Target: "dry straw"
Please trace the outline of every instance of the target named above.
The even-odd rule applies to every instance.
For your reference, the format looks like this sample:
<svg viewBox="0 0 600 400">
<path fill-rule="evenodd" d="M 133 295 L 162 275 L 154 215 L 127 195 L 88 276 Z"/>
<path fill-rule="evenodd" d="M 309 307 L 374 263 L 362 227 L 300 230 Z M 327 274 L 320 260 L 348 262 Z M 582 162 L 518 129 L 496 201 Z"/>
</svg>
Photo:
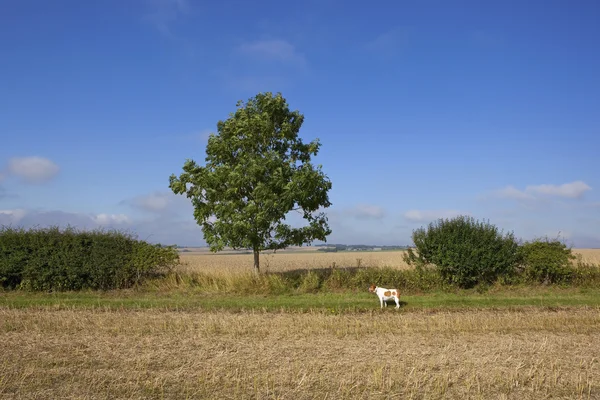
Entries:
<svg viewBox="0 0 600 400">
<path fill-rule="evenodd" d="M 600 398 L 600 314 L 598 309 L 501 311 L 480 311 L 445 313 L 412 313 L 378 312 L 356 315 L 294 314 L 134 311 L 110 312 L 83 310 L 20 310 L 0 309 L 0 398 L 79 398 L 98 399 L 121 398 L 141 399 L 145 398 L 334 399 L 397 398 L 457 399 L 474 398 L 533 399 L 548 398 Z"/>
</svg>

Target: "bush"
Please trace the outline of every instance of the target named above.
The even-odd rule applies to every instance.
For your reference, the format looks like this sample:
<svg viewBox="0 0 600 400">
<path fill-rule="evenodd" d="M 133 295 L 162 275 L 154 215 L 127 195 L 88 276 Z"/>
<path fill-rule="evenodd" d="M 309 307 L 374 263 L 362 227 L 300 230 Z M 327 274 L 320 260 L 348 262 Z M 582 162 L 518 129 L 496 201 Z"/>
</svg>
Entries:
<svg viewBox="0 0 600 400">
<path fill-rule="evenodd" d="M 596 265 L 589 263 L 583 261 L 581 255 L 577 255 L 577 266 L 573 268 L 572 278 L 570 283 L 575 286 L 582 287 L 591 287 L 596 288 L 600 287 L 600 265 Z"/>
<path fill-rule="evenodd" d="M 530 282 L 549 284 L 550 283 L 570 283 L 575 273 L 572 262 L 575 258 L 570 248 L 558 240 L 550 240 L 546 238 L 523 243 L 519 249 L 519 254 L 522 265 L 522 272 L 526 280 Z"/>
<path fill-rule="evenodd" d="M 31 251 L 32 247 L 31 243 L 32 235 L 25 235 L 24 229 L 4 228 L 0 229 L 0 286 L 8 288 L 14 288 L 20 284 L 22 277 L 22 273 L 27 263 L 31 256 Z"/>
<path fill-rule="evenodd" d="M 416 252 L 410 249 L 406 252 L 404 258 L 406 262 L 419 268 L 423 268 L 433 264 L 446 282 L 464 288 L 469 288 L 481 284 L 489 284 L 504 276 L 511 276 L 518 262 L 518 244 L 512 233 L 504 235 L 493 225 L 475 220 L 471 217 L 461 216 L 451 219 L 441 219 L 428 225 L 427 229 L 421 228 L 413 231 L 412 238 L 416 248 Z"/>
<path fill-rule="evenodd" d="M 175 248 L 155 246 L 135 239 L 131 234 L 115 231 L 77 231 L 71 227 L 62 231 L 57 227 L 28 230 L 3 227 L 0 230 L 0 285 L 5 288 L 12 289 L 18 288 L 30 290 L 66 290 L 99 289 L 105 290 L 132 287 L 147 277 L 178 264 L 179 256 Z"/>
<path fill-rule="evenodd" d="M 322 283 L 323 278 L 316 272 L 310 270 L 305 274 L 303 276 L 299 287 L 299 291 L 303 293 L 314 293 L 318 292 L 320 287 Z"/>
</svg>

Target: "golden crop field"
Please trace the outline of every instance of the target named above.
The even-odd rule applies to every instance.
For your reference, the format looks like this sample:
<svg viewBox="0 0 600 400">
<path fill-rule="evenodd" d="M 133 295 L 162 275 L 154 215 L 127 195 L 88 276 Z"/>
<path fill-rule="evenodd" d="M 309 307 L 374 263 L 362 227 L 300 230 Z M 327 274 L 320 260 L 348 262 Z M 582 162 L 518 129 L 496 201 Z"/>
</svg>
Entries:
<svg viewBox="0 0 600 400">
<path fill-rule="evenodd" d="M 308 269 L 329 268 L 333 266 L 342 267 L 354 267 L 359 266 L 379 267 L 388 266 L 396 268 L 410 268 L 402 259 L 403 251 L 387 251 L 385 252 L 340 252 L 336 253 L 314 252 L 282 252 L 262 254 L 260 258 L 261 270 L 265 272 L 278 272 L 297 269 Z M 184 270 L 196 272 L 226 273 L 250 271 L 253 266 L 253 254 L 228 254 L 196 253 L 183 253 L 181 259 L 184 265 Z"/>
<path fill-rule="evenodd" d="M 600 397 L 600 310 L 596 308 L 553 310 L 536 309 L 445 312 L 379 312 L 343 315 L 245 312 L 241 313 L 145 310 L 130 311 L 27 309 L 0 308 L 0 399 L 44 399 L 51 398 L 92 399 L 361 399 L 596 399 Z"/>
<path fill-rule="evenodd" d="M 582 260 L 582 261 L 593 264 L 598 265 L 600 265 L 600 249 L 573 249 L 573 254 L 581 256 Z"/>
<path fill-rule="evenodd" d="M 311 249 L 302 251 L 283 251 L 274 253 L 261 254 L 261 267 L 262 271 L 277 272 L 296 269 L 330 268 L 334 263 L 338 267 L 354 267 L 358 266 L 377 267 L 389 267 L 401 269 L 411 268 L 403 260 L 402 256 L 404 252 L 400 251 L 330 252 L 332 253 L 318 252 Z M 192 252 L 181 253 L 181 259 L 183 263 L 183 270 L 193 272 L 227 273 L 238 272 L 247 272 L 253 268 L 253 254 L 211 253 L 206 251 L 198 252 Z M 600 249 L 574 249 L 574 254 L 581 256 L 583 261 L 600 265 Z"/>
</svg>

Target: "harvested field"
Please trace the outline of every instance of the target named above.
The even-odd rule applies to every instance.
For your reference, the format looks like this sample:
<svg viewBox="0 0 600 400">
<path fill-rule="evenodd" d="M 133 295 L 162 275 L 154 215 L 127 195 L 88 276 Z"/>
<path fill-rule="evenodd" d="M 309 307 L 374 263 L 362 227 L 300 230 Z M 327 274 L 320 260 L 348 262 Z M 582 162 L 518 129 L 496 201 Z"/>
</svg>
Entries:
<svg viewBox="0 0 600 400">
<path fill-rule="evenodd" d="M 438 312 L 375 312 L 368 314 L 266 314 L 260 313 L 125 311 L 27 309 L 19 310 L 3 308 L 0 312 L 0 398 L 76 398 L 99 399 L 125 398 L 314 399 L 418 398 L 437 399 L 493 398 L 514 399 L 535 399 L 600 398 L 600 310 L 596 308 L 549 310 Z"/>
</svg>

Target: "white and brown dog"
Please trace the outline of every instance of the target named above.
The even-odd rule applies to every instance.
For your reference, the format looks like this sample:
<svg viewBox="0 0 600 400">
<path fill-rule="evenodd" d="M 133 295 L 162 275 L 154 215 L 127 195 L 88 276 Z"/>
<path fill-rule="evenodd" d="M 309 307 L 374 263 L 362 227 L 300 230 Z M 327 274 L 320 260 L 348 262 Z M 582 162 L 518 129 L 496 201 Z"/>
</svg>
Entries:
<svg viewBox="0 0 600 400">
<path fill-rule="evenodd" d="M 400 294 L 399 289 L 388 289 L 371 285 L 369 289 L 369 292 L 377 294 L 380 300 L 381 308 L 387 307 L 387 300 L 394 299 L 396 304 L 396 308 L 400 308 L 399 298 Z"/>
</svg>

